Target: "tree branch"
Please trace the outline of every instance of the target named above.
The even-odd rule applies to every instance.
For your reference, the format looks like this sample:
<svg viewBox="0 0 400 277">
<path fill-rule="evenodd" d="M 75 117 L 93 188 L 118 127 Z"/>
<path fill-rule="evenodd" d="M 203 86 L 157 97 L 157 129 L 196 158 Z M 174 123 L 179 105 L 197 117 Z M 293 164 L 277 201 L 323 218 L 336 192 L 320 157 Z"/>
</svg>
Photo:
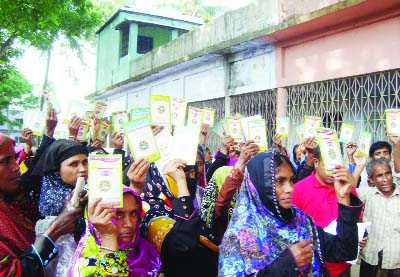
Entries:
<svg viewBox="0 0 400 277">
<path fill-rule="evenodd" d="M 5 56 L 6 52 L 10 49 L 16 37 L 14 36 L 9 37 L 2 45 L 1 43 L 0 52 L 0 59 L 4 57 L 2 56 Z"/>
</svg>

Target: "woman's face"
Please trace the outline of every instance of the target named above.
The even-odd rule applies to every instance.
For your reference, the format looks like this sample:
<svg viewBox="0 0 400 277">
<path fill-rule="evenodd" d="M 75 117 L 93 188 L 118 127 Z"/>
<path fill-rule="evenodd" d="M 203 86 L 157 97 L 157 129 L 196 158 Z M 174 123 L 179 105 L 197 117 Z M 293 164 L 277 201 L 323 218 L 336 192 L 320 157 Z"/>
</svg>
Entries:
<svg viewBox="0 0 400 277">
<path fill-rule="evenodd" d="M 141 212 L 137 210 L 139 206 L 134 196 L 128 192 L 123 195 L 124 207 L 117 209 L 116 214 L 116 225 L 118 232 L 118 241 L 123 242 L 130 242 L 134 241 L 136 234 L 136 229 L 138 222 L 138 213 Z"/>
<path fill-rule="evenodd" d="M 276 194 L 277 200 L 280 206 L 285 209 L 289 209 L 291 207 L 292 203 L 292 197 L 294 189 L 293 181 L 294 175 L 294 173 L 291 166 L 285 163 L 284 163 L 277 167 L 275 173 L 275 178 Z"/>
<path fill-rule="evenodd" d="M 301 147 L 297 147 L 295 151 L 295 161 L 300 161 L 303 157 L 304 155 L 301 149 L 299 148 Z"/>
<path fill-rule="evenodd" d="M 197 176 L 199 177 L 203 174 L 205 170 L 205 166 L 204 161 L 200 154 L 197 154 L 196 158 L 197 172 Z"/>
<path fill-rule="evenodd" d="M 208 161 L 212 161 L 213 157 L 212 152 L 208 149 L 207 148 L 205 155 L 205 160 Z"/>
<path fill-rule="evenodd" d="M 18 187 L 20 179 L 20 175 L 19 166 L 16 161 L 14 147 L 10 147 L 9 149 L 0 155 L 0 194 L 7 193 L 15 191 Z"/>
<path fill-rule="evenodd" d="M 60 175 L 64 183 L 68 185 L 73 187 L 76 185 L 76 181 L 79 176 L 82 177 L 87 177 L 88 165 L 88 160 L 86 155 L 84 154 L 79 154 L 71 157 L 63 161 L 60 166 Z"/>
</svg>

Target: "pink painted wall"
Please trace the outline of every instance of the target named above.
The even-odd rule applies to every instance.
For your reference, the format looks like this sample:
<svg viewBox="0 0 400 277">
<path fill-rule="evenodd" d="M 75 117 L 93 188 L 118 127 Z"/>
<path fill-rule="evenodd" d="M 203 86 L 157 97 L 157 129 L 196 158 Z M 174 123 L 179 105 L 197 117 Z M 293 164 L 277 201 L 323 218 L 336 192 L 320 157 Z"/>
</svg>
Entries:
<svg viewBox="0 0 400 277">
<path fill-rule="evenodd" d="M 277 87 L 283 87 L 298 84 L 307 83 L 375 72 L 398 68 L 400 68 L 400 15 L 393 18 L 371 24 L 361 27 L 309 41 L 304 42 L 296 45 L 276 48 L 276 67 Z"/>
</svg>

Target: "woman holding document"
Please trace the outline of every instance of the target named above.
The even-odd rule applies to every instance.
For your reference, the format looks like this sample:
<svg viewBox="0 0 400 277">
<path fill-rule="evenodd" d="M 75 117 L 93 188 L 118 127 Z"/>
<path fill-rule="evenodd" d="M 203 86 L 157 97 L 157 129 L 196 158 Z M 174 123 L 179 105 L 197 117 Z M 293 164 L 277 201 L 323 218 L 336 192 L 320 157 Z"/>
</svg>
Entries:
<svg viewBox="0 0 400 277">
<path fill-rule="evenodd" d="M 84 145 L 78 142 L 64 139 L 60 139 L 53 142 L 44 152 L 36 164 L 32 174 L 42 176 L 40 195 L 38 206 L 42 219 L 37 222 L 35 230 L 37 234 L 43 233 L 54 219 L 61 213 L 75 186 L 79 177 L 86 179 L 88 172 L 88 166 L 87 151 Z M 75 237 L 79 238 L 84 230 L 84 222 L 82 216 L 77 221 L 76 227 L 74 233 L 68 236 L 64 236 L 54 243 L 58 246 L 58 254 L 55 259 L 46 266 L 44 270 L 45 276 L 64 276 L 76 247 Z"/>
<path fill-rule="evenodd" d="M 259 277 L 266 276 L 282 277 L 299 276 L 329 276 L 323 261 L 344 261 L 356 258 L 358 244 L 357 223 L 361 210 L 361 201 L 349 193 L 355 181 L 348 178 L 347 174 L 342 174 L 341 167 L 336 167 L 334 176 L 335 180 L 335 191 L 339 202 L 337 235 L 332 235 L 324 232 L 322 228 L 315 226 L 314 220 L 292 204 L 294 170 L 290 161 L 286 156 L 274 151 L 268 151 L 257 154 L 248 162 L 244 179 L 232 216 L 220 247 L 219 270 L 219 276 L 232 276 L 239 277 L 255 276 Z"/>
<path fill-rule="evenodd" d="M 173 179 L 176 184 L 176 189 L 170 187 L 155 165 L 151 164 L 146 177 L 146 182 L 143 188 L 146 215 L 144 217 L 141 229 L 143 236 L 154 244 L 161 257 L 164 276 L 169 277 L 193 276 L 191 277 L 217 276 L 218 254 L 218 248 L 210 241 L 207 233 L 195 207 L 197 182 L 195 174 L 190 173 L 197 172 L 197 168 L 187 167 L 184 161 L 179 159 L 175 159 L 168 163 L 165 168 L 163 174 L 169 178 Z M 132 183 L 132 176 L 128 171 L 128 175 Z M 138 191 L 143 191 L 140 187 Z"/>
<path fill-rule="evenodd" d="M 153 245 L 140 236 L 139 229 L 141 218 L 142 202 L 140 196 L 130 188 L 124 186 L 123 191 L 123 200 L 124 204 L 123 208 L 114 209 L 98 205 L 101 199 L 99 198 L 89 203 L 87 229 L 84 235 L 81 239 L 73 258 L 70 270 L 70 275 L 75 277 L 84 276 L 128 276 L 135 277 L 139 276 L 148 277 L 156 277 L 160 274 L 161 263 L 159 255 Z"/>
</svg>

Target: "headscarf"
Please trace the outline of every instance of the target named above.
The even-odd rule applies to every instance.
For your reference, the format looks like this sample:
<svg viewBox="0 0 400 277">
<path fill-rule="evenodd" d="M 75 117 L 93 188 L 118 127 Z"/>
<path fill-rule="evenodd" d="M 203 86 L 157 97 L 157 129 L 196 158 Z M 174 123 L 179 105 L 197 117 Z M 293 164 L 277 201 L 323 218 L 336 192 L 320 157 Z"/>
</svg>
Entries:
<svg viewBox="0 0 400 277">
<path fill-rule="evenodd" d="M 67 159 L 71 157 L 79 154 L 83 154 L 88 155 L 88 153 L 86 149 L 81 143 L 69 140 L 64 139 L 60 139 L 53 142 L 46 150 L 40 158 L 37 163 L 32 173 L 34 175 L 38 175 L 43 176 L 53 172 L 59 171 L 62 162 Z"/>
<path fill-rule="evenodd" d="M 35 240 L 35 222 L 37 218 L 36 208 L 29 203 L 24 197 L 24 195 L 21 190 L 13 198 L 5 197 L 0 200 L 0 271 L 0 275 L 7 274 L 13 272 L 17 274 L 19 268 L 18 264 L 18 257 L 20 253 L 28 248 Z M 0 155 L 8 150 L 15 144 L 14 140 L 4 134 L 0 133 Z"/>
<path fill-rule="evenodd" d="M 219 276 L 246 276 L 256 273 L 272 263 L 281 255 L 283 251 L 295 243 L 312 238 L 315 249 L 311 264 L 300 268 L 304 276 L 323 276 L 325 271 L 318 237 L 316 228 L 311 218 L 292 205 L 291 212 L 282 214 L 276 198 L 274 177 L 275 173 L 275 165 L 274 158 L 279 154 L 274 151 L 269 151 L 258 154 L 249 162 L 234 211 L 220 247 Z"/>
<path fill-rule="evenodd" d="M 82 144 L 77 142 L 63 139 L 54 141 L 47 149 L 45 153 L 40 158 L 34 169 L 33 175 L 38 175 L 43 176 L 39 201 L 39 209 L 41 216 L 56 216 L 60 214 L 63 209 L 64 205 L 70 194 L 73 188 L 63 182 L 59 172 L 61 163 L 65 160 L 76 155 L 81 154 L 87 155 L 87 150 Z"/>
<path fill-rule="evenodd" d="M 296 160 L 296 151 L 299 146 L 299 144 L 295 144 L 292 149 L 292 158 L 291 156 L 293 163 L 294 166 L 297 170 L 297 168 L 300 164 L 300 161 Z"/>
<path fill-rule="evenodd" d="M 201 208 L 201 212 L 200 214 L 202 219 L 205 223 L 208 228 L 213 229 L 214 217 L 214 212 L 215 204 L 222 186 L 226 178 L 230 173 L 233 167 L 231 166 L 224 166 L 217 169 L 214 173 L 211 179 L 206 187 L 204 191 L 204 195 Z M 233 204 L 234 204 L 236 199 L 233 199 Z"/>
<path fill-rule="evenodd" d="M 161 268 L 161 260 L 154 246 L 149 242 L 141 237 L 139 228 L 141 220 L 141 215 L 140 212 L 138 214 L 138 219 L 136 229 L 136 236 L 132 242 L 119 242 L 119 251 L 126 251 L 128 262 L 128 268 L 129 276 L 135 277 L 140 276 L 144 276 L 155 277 L 159 275 Z M 80 240 L 72 260 L 70 275 L 75 277 L 80 276 L 85 276 L 80 273 L 86 271 L 89 266 L 83 266 L 82 263 L 85 259 L 91 259 L 91 257 L 99 257 L 101 241 L 100 234 L 88 220 L 87 224 L 87 228 L 85 233 Z M 135 199 L 138 204 L 138 211 L 142 210 L 142 201 L 139 195 L 134 192 L 133 190 L 128 187 L 123 187 L 123 193 L 125 194 L 129 193 L 134 196 Z"/>
<path fill-rule="evenodd" d="M 13 139 L 6 135 L 2 133 L 0 133 L 0 154 L 1 154 L 5 152 L 13 145 L 15 145 L 15 141 Z"/>
<path fill-rule="evenodd" d="M 154 163 L 152 163 L 148 171 L 146 178 L 146 183 L 143 194 L 143 199 L 145 206 L 144 210 L 146 213 L 141 226 L 141 230 L 143 237 L 147 237 L 147 231 L 152 219 L 159 217 L 166 217 L 174 219 L 175 217 L 172 211 L 172 202 L 175 198 L 171 192 L 166 181 L 165 180 Z M 199 208 L 199 198 L 201 198 L 201 189 L 196 184 L 196 180 L 187 178 L 188 189 L 190 193 L 190 197 L 193 201 L 195 209 L 194 213 L 197 213 L 197 209 Z M 201 234 L 214 242 L 217 241 L 209 229 L 202 225 Z"/>
<path fill-rule="evenodd" d="M 100 146 L 93 146 L 91 145 L 86 147 L 89 154 L 90 153 L 94 152 L 104 154 L 109 154 L 105 149 Z"/>
<path fill-rule="evenodd" d="M 199 183 L 198 181 L 198 186 L 205 188 L 207 184 L 206 179 L 206 174 L 205 170 L 206 166 L 205 160 L 205 156 L 203 152 L 199 150 L 197 150 L 197 156 L 198 154 L 201 158 L 204 165 L 204 169 L 203 172 L 198 173 L 196 167 L 196 175 L 198 175 Z M 196 158 L 197 160 L 197 157 Z"/>
</svg>

